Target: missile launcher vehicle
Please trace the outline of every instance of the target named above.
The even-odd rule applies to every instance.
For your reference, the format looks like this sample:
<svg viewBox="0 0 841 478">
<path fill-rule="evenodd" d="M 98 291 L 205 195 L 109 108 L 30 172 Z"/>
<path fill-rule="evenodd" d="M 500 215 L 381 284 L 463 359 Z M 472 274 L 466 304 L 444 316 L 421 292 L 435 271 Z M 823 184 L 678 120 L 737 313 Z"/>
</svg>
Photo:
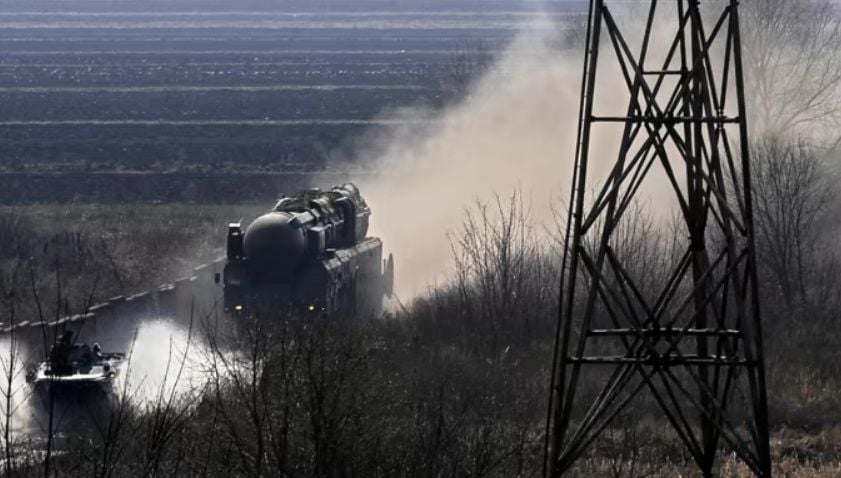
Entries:
<svg viewBox="0 0 841 478">
<path fill-rule="evenodd" d="M 367 236 L 371 210 L 355 185 L 349 183 L 324 191 L 314 189 L 281 198 L 270 211 L 254 220 L 244 231 L 239 223 L 231 223 L 228 227 L 226 264 L 221 275 L 216 275 L 216 282 L 224 287 L 224 309 L 231 314 L 257 316 L 298 314 L 337 315 L 378 315 L 382 313 L 383 300 L 392 293 L 394 268 L 393 257 L 383 261 L 383 245 L 381 239 Z"/>
</svg>

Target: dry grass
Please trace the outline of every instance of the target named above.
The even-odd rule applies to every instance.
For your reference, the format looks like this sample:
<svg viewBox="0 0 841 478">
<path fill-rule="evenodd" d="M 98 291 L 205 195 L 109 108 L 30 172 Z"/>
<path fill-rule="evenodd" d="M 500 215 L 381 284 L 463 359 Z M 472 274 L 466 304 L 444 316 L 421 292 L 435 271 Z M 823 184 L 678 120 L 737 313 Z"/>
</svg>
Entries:
<svg viewBox="0 0 841 478">
<path fill-rule="evenodd" d="M 201 339 L 209 344 L 210 386 L 179 400 L 111 411 L 110 420 L 123 424 L 117 434 L 81 434 L 68 453 L 52 462 L 52 476 L 102 475 L 127 476 L 140 469 L 150 476 L 172 475 L 191 476 L 459 476 L 522 477 L 539 476 L 555 302 L 556 257 L 530 226 L 518 198 L 477 207 L 453 240 L 458 269 L 454 283 L 439 288 L 415 303 L 409 313 L 392 320 L 311 325 L 283 320 L 239 337 L 234 357 L 211 335 Z M 21 251 L 37 254 L 37 286 L 44 297 L 55 291 L 51 277 L 58 270 L 46 261 L 56 246 L 63 261 L 64 292 L 79 291 L 97 275 L 121 278 L 123 288 L 135 290 L 174 278 L 197 262 L 218 254 L 226 221 L 262 211 L 260 207 L 225 208 L 174 205 L 135 207 L 129 210 L 99 206 L 9 208 L 0 211 L 0 242 L 24 235 L 33 239 L 21 245 Z M 795 312 L 778 307 L 768 309 L 769 394 L 773 425 L 773 450 L 777 475 L 796 477 L 841 476 L 841 406 L 838 359 L 841 337 L 826 313 L 816 314 L 804 306 Z M 693 464 L 670 429 L 645 401 L 614 425 L 578 464 L 574 476 L 643 477 L 696 476 Z M 725 450 L 720 459 L 720 476 L 749 476 L 747 469 Z M 44 475 L 42 465 L 21 468 L 17 476 Z M 21 252 L 3 257 L 6 266 L 27 257 Z M 4 265 L 5 284 L 18 285 Z M 101 291 L 119 292 L 113 279 Z M 67 241 L 63 239 L 65 231 L 79 232 Z M 102 250 L 112 251 L 110 260 L 103 260 Z"/>
<path fill-rule="evenodd" d="M 6 300 L 14 300 L 20 316 L 30 318 L 35 314 L 35 293 L 46 309 L 45 316 L 50 317 L 81 312 L 85 306 L 114 296 L 137 293 L 190 274 L 193 267 L 223 255 L 227 222 L 260 213 L 263 209 L 252 206 L 228 207 L 184 205 L 177 204 L 118 206 L 90 205 L 0 207 L 0 287 Z M 55 297 L 63 297 L 59 304 Z"/>
</svg>

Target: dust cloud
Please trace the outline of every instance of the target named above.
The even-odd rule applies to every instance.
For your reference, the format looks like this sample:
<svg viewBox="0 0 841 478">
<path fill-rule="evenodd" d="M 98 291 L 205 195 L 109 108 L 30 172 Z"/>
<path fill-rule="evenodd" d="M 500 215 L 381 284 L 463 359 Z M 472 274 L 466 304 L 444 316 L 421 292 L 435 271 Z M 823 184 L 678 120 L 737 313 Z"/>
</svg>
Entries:
<svg viewBox="0 0 841 478">
<path fill-rule="evenodd" d="M 18 344 L 14 344 L 8 337 L 0 340 L 0 435 L 4 435 L 8 426 L 10 436 L 15 437 L 22 431 L 32 426 L 34 419 L 30 398 L 31 388 L 26 381 L 25 354 Z"/>
<path fill-rule="evenodd" d="M 583 52 L 578 49 L 560 49 L 562 31 L 542 21 L 524 30 L 498 58 L 484 76 L 476 81 L 465 98 L 434 118 L 425 110 L 413 109 L 392 113 L 414 122 L 411 126 L 370 135 L 358 153 L 356 161 L 377 173 L 358 182 L 372 209 L 372 234 L 382 238 L 387 251 L 394 252 L 396 267 L 395 292 L 406 302 L 421 293 L 429 286 L 445 280 L 451 257 L 451 248 L 447 233 L 456 230 L 464 218 L 465 210 L 477 201 L 493 200 L 495 194 L 505 198 L 517 190 L 521 191 L 530 207 L 530 215 L 538 224 L 553 221 L 551 205 L 566 197 L 574 162 Z M 617 81 L 616 88 L 602 88 L 603 95 L 596 100 L 605 107 L 624 107 L 621 94 L 625 86 Z M 616 157 L 596 142 L 593 156 Z M 598 163 L 590 166 L 597 175 L 604 171 Z M 419 126 L 418 119 L 428 120 Z"/>
<path fill-rule="evenodd" d="M 358 149 L 355 162 L 377 172 L 358 181 L 372 208 L 372 234 L 382 237 L 386 248 L 394 253 L 396 266 L 396 292 L 405 302 L 424 292 L 429 286 L 446 281 L 452 253 L 448 233 L 457 231 L 465 217 L 465 210 L 478 201 L 493 201 L 495 194 L 504 198 L 519 190 L 525 198 L 534 224 L 553 227 L 555 213 L 568 201 L 576 149 L 584 53 L 583 47 L 569 48 L 564 40 L 574 26 L 553 24 L 544 19 L 525 26 L 485 75 L 474 83 L 463 100 L 436 114 L 422 109 L 409 109 L 390 113 L 406 120 L 411 125 L 370 134 Z M 630 92 L 612 47 L 605 38 L 598 66 L 594 114 L 604 117 L 626 116 Z M 599 123 L 593 127 L 588 164 L 587 194 L 598 192 L 618 156 L 622 132 L 620 124 Z M 661 225 L 668 225 L 677 210 L 674 190 L 661 166 L 650 169 L 634 200 Z M 671 9 L 663 8 L 658 11 L 645 62 L 657 66 L 666 64 L 678 24 Z M 647 8 L 622 4 L 615 16 L 632 49 L 642 44 Z M 668 104 L 672 92 L 678 88 L 677 77 L 665 79 L 656 96 L 661 107 Z M 670 163 L 676 177 L 685 175 L 684 163 L 676 159 Z M 664 147 L 668 157 L 680 157 L 669 141 Z M 631 145 L 631 152 L 642 146 L 645 135 L 638 136 Z M 738 115 L 734 101 L 728 103 L 725 115 Z"/>
<path fill-rule="evenodd" d="M 119 384 L 120 390 L 138 404 L 152 404 L 161 399 L 164 404 L 172 396 L 179 398 L 195 393 L 206 383 L 207 377 L 206 371 L 202 368 L 206 352 L 200 342 L 184 328 L 179 327 L 164 319 L 143 321 L 138 331 L 131 354 L 129 366 L 124 371 Z"/>
</svg>

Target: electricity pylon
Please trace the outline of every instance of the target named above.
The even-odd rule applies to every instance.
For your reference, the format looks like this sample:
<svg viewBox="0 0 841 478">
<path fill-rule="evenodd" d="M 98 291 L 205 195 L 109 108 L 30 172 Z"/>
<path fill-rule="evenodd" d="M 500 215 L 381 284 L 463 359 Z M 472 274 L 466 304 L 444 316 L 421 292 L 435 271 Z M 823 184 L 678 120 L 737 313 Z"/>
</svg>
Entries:
<svg viewBox="0 0 841 478">
<path fill-rule="evenodd" d="M 591 0 L 576 157 L 564 255 L 560 307 L 547 430 L 545 476 L 561 476 L 620 414 L 641 398 L 670 424 L 705 477 L 713 475 L 720 445 L 735 453 L 757 476 L 771 477 L 765 378 L 753 225 L 749 150 L 737 0 L 706 1 L 702 9 L 699 0 L 640 0 L 645 14 L 617 15 L 610 0 Z M 672 198 L 680 237 L 674 258 L 659 281 L 634 271 L 635 258 L 619 245 L 623 221 L 637 198 L 651 186 L 665 188 Z M 610 97 L 615 106 L 616 89 L 598 88 L 604 67 L 613 67 L 625 101 L 619 113 L 603 114 L 600 93 Z M 594 145 L 603 150 L 612 126 L 618 154 L 605 175 L 594 174 Z M 624 22 L 634 24 L 634 30 L 619 26 Z"/>
</svg>

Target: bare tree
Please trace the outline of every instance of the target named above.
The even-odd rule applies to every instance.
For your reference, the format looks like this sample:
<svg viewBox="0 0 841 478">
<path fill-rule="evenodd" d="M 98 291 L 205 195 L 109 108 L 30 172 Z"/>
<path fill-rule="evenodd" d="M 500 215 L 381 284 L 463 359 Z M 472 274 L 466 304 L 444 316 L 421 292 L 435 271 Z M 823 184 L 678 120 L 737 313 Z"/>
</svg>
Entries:
<svg viewBox="0 0 841 478">
<path fill-rule="evenodd" d="M 744 52 L 749 109 L 754 127 L 758 130 L 777 136 L 812 127 L 831 124 L 841 119 L 841 97 L 838 92 L 841 87 L 841 15 L 835 3 L 825 0 L 747 0 L 742 8 Z"/>
<path fill-rule="evenodd" d="M 530 208 L 519 191 L 515 191 L 508 199 L 497 196 L 492 203 L 478 202 L 465 213 L 465 219 L 460 229 L 450 236 L 454 259 L 456 279 L 454 283 L 464 324 L 476 335 L 474 346 L 485 341 L 486 351 L 495 357 L 513 342 L 525 343 L 549 330 L 545 318 L 554 312 L 556 292 L 554 288 L 557 272 L 554 257 L 531 217 Z"/>
<path fill-rule="evenodd" d="M 13 330 L 7 337 L 7 341 L 0 345 L 0 349 L 5 349 L 0 354 L 0 371 L 2 375 L 0 379 L 0 420 L 0 432 L 3 448 L 3 469 L 6 476 L 14 476 L 17 471 L 17 462 L 20 458 L 16 450 L 16 439 L 14 428 L 20 425 L 17 421 L 21 402 L 27 399 L 23 382 L 23 376 L 25 371 L 21 354 L 19 338 Z M 15 315 L 14 302 L 9 302 L 9 322 L 13 327 L 15 323 Z"/>
<path fill-rule="evenodd" d="M 822 159 L 804 142 L 789 144 L 776 139 L 766 139 L 753 147 L 753 176 L 755 196 L 755 221 L 758 235 L 757 244 L 760 259 L 788 307 L 804 303 L 809 299 L 809 277 L 816 272 L 817 253 L 821 237 L 821 220 L 828 211 L 834 196 L 832 183 L 828 181 Z"/>
</svg>

